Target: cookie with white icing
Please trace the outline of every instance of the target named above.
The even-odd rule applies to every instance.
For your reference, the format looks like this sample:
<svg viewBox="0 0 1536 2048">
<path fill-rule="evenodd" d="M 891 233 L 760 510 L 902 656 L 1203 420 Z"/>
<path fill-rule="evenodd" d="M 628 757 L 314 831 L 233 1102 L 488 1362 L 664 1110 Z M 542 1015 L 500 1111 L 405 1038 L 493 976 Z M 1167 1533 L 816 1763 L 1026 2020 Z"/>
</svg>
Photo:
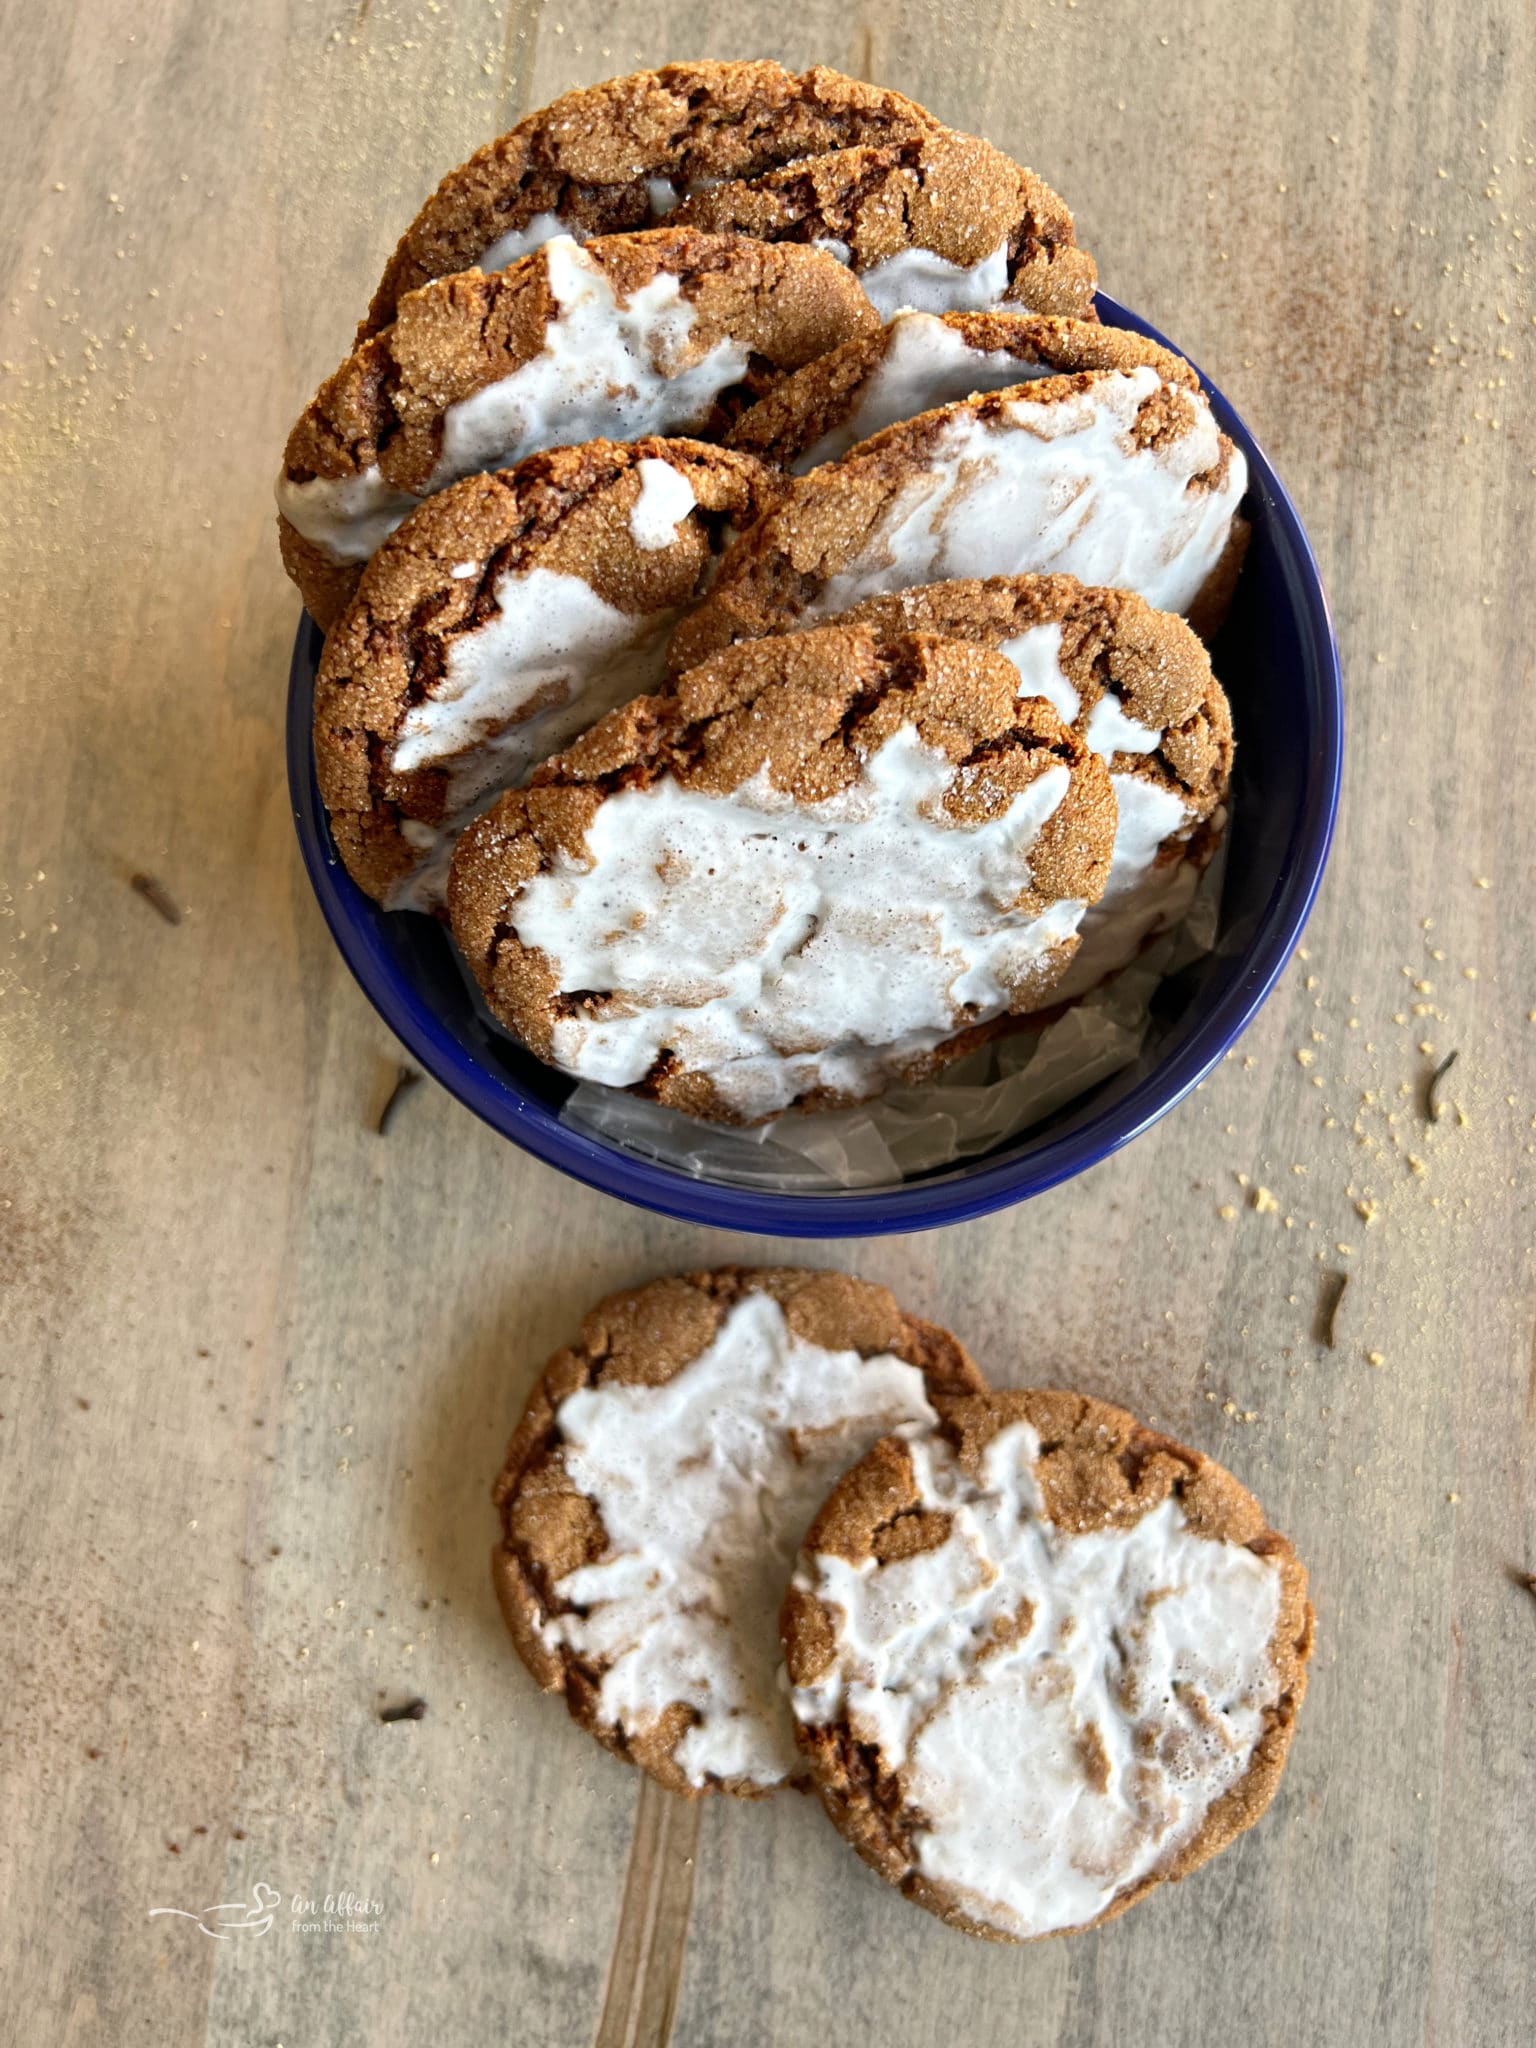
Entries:
<svg viewBox="0 0 1536 2048">
<path fill-rule="evenodd" d="M 283 559 L 313 615 L 328 629 L 355 588 L 363 564 L 414 505 L 465 475 L 512 465 L 541 448 L 672 433 L 718 440 L 736 411 L 832 346 L 878 328 L 877 318 L 847 269 L 825 252 L 668 229 L 587 243 L 557 239 L 499 272 L 445 277 L 402 300 L 392 326 L 363 343 L 322 387 L 290 434 L 277 489 Z"/>
<path fill-rule="evenodd" d="M 390 908 L 440 907 L 454 840 L 471 817 L 603 713 L 664 679 L 666 638 L 713 565 L 727 522 L 744 523 L 781 487 L 777 475 L 749 457 L 688 440 L 648 438 L 632 443 L 594 442 L 532 456 L 509 472 L 465 478 L 420 506 L 375 555 L 350 606 L 328 637 L 317 680 L 314 720 L 316 769 L 335 842 L 354 880 Z"/>
<path fill-rule="evenodd" d="M 1245 535 L 1237 513 L 1247 483 L 1245 458 L 1217 427 L 1205 396 L 1149 364 L 1043 378 L 944 406 L 887 428 L 846 455 L 799 478 L 780 506 L 734 543 L 706 600 L 678 631 L 670 659 L 679 673 L 733 642 L 819 623 L 872 596 L 937 580 L 1064 572 L 1086 583 L 1133 589 L 1158 609 L 1181 612 L 1208 630 L 1228 595 Z"/>
<path fill-rule="evenodd" d="M 458 843 L 449 880 L 452 930 L 494 1014 L 537 1055 L 574 1077 L 635 1090 L 701 1119 L 753 1124 L 790 1107 L 835 1107 L 926 1076 L 1013 1017 L 1045 1005 L 1074 953 L 1085 908 L 1102 894 L 1113 842 L 1116 809 L 1106 767 L 1043 699 L 1021 699 L 1014 665 L 984 646 L 914 634 L 886 642 L 846 627 L 739 645 L 679 680 L 672 691 L 618 709 L 475 822 Z"/>
<path fill-rule="evenodd" d="M 1016 1942 L 1097 1925 L 1199 1866 L 1259 1818 L 1277 1789 L 1305 1688 L 1313 1625 L 1304 1569 L 1249 1493 L 1224 1469 L 1105 1404 L 1068 1393 L 1016 1392 L 938 1402 L 941 1420 L 885 1439 L 838 1482 L 808 1535 L 781 1618 L 799 1737 L 829 1816 L 869 1865 L 916 1903 L 970 1934 Z"/>
<path fill-rule="evenodd" d="M 543 1688 L 563 1694 L 571 1714 L 607 1747 L 676 1791 L 763 1794 L 805 1777 L 782 1684 L 777 1615 L 798 1545 L 834 1478 L 891 1428 L 934 1418 L 933 1401 L 982 1389 L 982 1378 L 955 1338 L 904 1313 L 885 1290 L 836 1273 L 732 1268 L 665 1279 L 604 1301 L 586 1318 L 579 1341 L 550 1360 L 513 1438 L 495 1496 L 503 1527 L 492 1565 L 499 1601 L 520 1656 Z"/>
<path fill-rule="evenodd" d="M 1073 219 L 1063 200 L 1043 181 L 982 139 L 941 128 L 878 146 L 844 149 L 784 166 L 757 177 L 716 184 L 683 200 L 672 217 L 678 224 L 831 248 L 850 264 L 882 318 L 906 307 L 933 312 L 985 309 L 1007 301 L 1047 313 L 1091 318 L 1097 266 L 1076 241 Z"/>
<path fill-rule="evenodd" d="M 900 94 L 818 66 L 796 77 L 774 62 L 681 62 L 574 90 L 528 116 L 445 177 L 396 247 L 360 332 L 364 335 L 388 325 L 404 295 L 435 278 L 475 267 L 496 269 L 561 233 L 584 239 L 655 225 L 693 188 L 756 175 L 797 159 L 936 130 L 939 124 L 922 107 Z"/>
<path fill-rule="evenodd" d="M 1199 381 L 1190 365 L 1171 351 L 1129 331 L 1077 319 L 999 310 L 974 312 L 901 311 L 878 332 L 858 335 L 787 377 L 732 425 L 725 441 L 800 472 L 839 458 L 893 424 L 973 395 L 1056 375 L 1151 366 L 1165 382 L 1197 391 Z"/>
<path fill-rule="evenodd" d="M 1054 1001 L 1069 1001 L 1128 963 L 1150 937 L 1180 922 L 1222 833 L 1233 758 L 1232 719 L 1204 645 L 1182 618 L 1152 609 L 1131 592 L 1085 587 L 1069 577 L 1025 577 L 939 583 L 866 601 L 834 622 L 865 627 L 881 638 L 921 631 L 977 641 L 1004 654 L 1019 670 L 1021 695 L 1044 695 L 1109 767 L 1118 813 L 1114 853 L 1104 894 L 1083 918 L 1078 951 L 1054 991 Z"/>
</svg>

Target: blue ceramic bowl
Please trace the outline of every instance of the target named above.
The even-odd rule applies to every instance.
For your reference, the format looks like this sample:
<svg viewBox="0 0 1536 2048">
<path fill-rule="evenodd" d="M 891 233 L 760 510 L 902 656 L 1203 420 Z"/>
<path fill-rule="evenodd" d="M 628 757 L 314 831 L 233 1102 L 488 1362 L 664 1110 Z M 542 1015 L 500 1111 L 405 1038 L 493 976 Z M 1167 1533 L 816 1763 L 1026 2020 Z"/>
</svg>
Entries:
<svg viewBox="0 0 1536 2048">
<path fill-rule="evenodd" d="M 1342 688 L 1337 644 L 1316 563 L 1294 506 L 1252 436 L 1220 392 L 1202 378 L 1221 427 L 1248 457 L 1252 538 L 1231 614 L 1212 653 L 1230 698 L 1239 742 L 1218 942 L 1214 951 L 1162 984 L 1141 1058 L 1026 1134 L 943 1170 L 875 1190 L 775 1193 L 697 1178 L 562 1124 L 559 1110 L 572 1085 L 483 1023 L 440 925 L 416 914 L 386 914 L 353 884 L 337 857 L 315 780 L 311 740 L 312 693 L 323 637 L 307 616 L 301 620 L 291 666 L 287 745 L 291 797 L 306 868 L 327 923 L 350 969 L 382 1017 L 425 1070 L 496 1130 L 550 1165 L 616 1197 L 668 1215 L 721 1228 L 819 1238 L 912 1231 L 963 1221 L 1038 1194 L 1104 1159 L 1170 1110 L 1212 1069 L 1253 1018 L 1299 940 L 1323 872 L 1337 807 L 1342 747 Z M 1097 302 L 1104 322 L 1165 341 L 1153 328 L 1102 294 Z"/>
</svg>

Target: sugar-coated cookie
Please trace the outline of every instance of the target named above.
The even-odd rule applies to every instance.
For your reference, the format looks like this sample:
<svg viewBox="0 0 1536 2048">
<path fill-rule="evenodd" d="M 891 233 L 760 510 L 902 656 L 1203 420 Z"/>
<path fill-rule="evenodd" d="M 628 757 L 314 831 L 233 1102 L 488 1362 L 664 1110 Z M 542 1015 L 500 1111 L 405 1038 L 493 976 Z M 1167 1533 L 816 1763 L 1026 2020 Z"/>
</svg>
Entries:
<svg viewBox="0 0 1536 2048">
<path fill-rule="evenodd" d="M 469 818 L 614 705 L 661 683 L 668 633 L 709 572 L 727 521 L 744 522 L 779 488 L 777 475 L 751 458 L 689 440 L 648 438 L 632 443 L 600 441 L 533 455 L 511 471 L 467 478 L 426 501 L 385 543 L 364 573 L 358 593 L 326 641 L 316 688 L 314 726 L 317 773 L 336 844 L 355 881 L 389 908 L 439 908 L 454 840 Z"/>
<path fill-rule="evenodd" d="M 417 503 L 467 474 L 510 466 L 539 449 L 605 437 L 620 440 L 670 433 L 717 439 L 737 409 L 831 346 L 878 328 L 877 319 L 850 273 L 826 253 L 673 229 L 591 242 L 554 241 L 499 273 L 448 277 L 408 297 L 391 327 L 367 341 L 328 379 L 290 434 L 277 490 L 283 557 L 311 612 L 327 630 L 355 588 L 362 564 Z"/>
<path fill-rule="evenodd" d="M 1242 547 L 1238 509 L 1246 484 L 1245 458 L 1218 429 L 1205 396 L 1148 365 L 1049 377 L 940 407 L 887 429 L 799 479 L 781 505 L 734 543 L 706 600 L 679 628 L 670 660 L 680 672 L 735 641 L 824 621 L 871 596 L 941 579 L 1065 572 L 1086 583 L 1131 588 L 1158 609 L 1181 612 L 1207 629 L 1229 590 Z"/>
<path fill-rule="evenodd" d="M 1016 1392 L 941 1400 L 939 1421 L 885 1439 L 837 1483 L 807 1537 L 781 1620 L 800 1739 L 828 1814 L 868 1864 L 915 1902 L 969 1933 L 1015 1942 L 1093 1926 L 1128 1908 L 1161 1882 L 1186 1876 L 1259 1818 L 1277 1789 L 1304 1692 L 1313 1631 L 1304 1569 L 1246 1490 L 1222 1468 L 1105 1404 L 1068 1393 Z"/>
<path fill-rule="evenodd" d="M 1168 383 L 1198 389 L 1194 370 L 1175 353 L 1128 331 L 1093 322 L 1002 310 L 937 314 L 921 311 L 898 312 L 879 332 L 862 333 L 781 380 L 767 396 L 743 413 L 726 433 L 726 442 L 801 472 L 840 457 L 890 426 L 952 402 L 1038 378 L 1100 370 L 1129 370 L 1149 365 Z"/>
<path fill-rule="evenodd" d="M 519 1654 L 543 1688 L 563 1694 L 571 1714 L 606 1746 L 675 1791 L 762 1794 L 806 1776 L 782 1685 L 777 1616 L 798 1544 L 836 1475 L 894 1426 L 933 1421 L 935 1400 L 981 1390 L 982 1379 L 955 1338 L 902 1312 L 886 1290 L 832 1272 L 733 1268 L 664 1279 L 603 1301 L 586 1319 L 579 1341 L 550 1360 L 513 1438 L 495 1495 L 503 1528 L 492 1562 L 500 1602 Z"/>
<path fill-rule="evenodd" d="M 496 269 L 560 233 L 585 238 L 655 225 L 693 188 L 755 175 L 797 159 L 938 129 L 932 115 L 902 95 L 818 66 L 797 77 L 771 61 L 677 63 L 574 90 L 532 114 L 447 175 L 412 223 L 391 258 L 361 331 L 365 335 L 389 323 L 402 296 L 433 278 L 475 267 Z"/>
<path fill-rule="evenodd" d="M 633 1089 L 701 1118 L 750 1124 L 798 1103 L 818 1109 L 869 1097 L 898 1080 L 921 1080 L 999 1021 L 1043 1005 L 1072 957 L 1085 908 L 1104 891 L 1117 816 L 1107 768 L 1042 698 L 1020 699 L 1018 670 L 988 647 L 916 634 L 880 644 L 866 630 L 834 629 L 742 644 L 679 680 L 670 694 L 637 700 L 610 715 L 473 823 L 458 844 L 449 879 L 452 929 L 493 1013 L 539 1056 L 574 1076 Z"/>
<path fill-rule="evenodd" d="M 739 232 L 771 242 L 792 240 L 832 249 L 851 265 L 882 318 L 908 307 L 933 312 L 986 309 L 1008 300 L 1044 313 L 1092 317 L 1096 270 L 1092 257 L 1076 245 L 1074 222 L 1064 202 L 1044 182 L 980 139 L 940 128 L 875 147 L 842 149 L 746 179 L 713 185 L 681 201 L 673 220 L 715 232 Z"/>
<path fill-rule="evenodd" d="M 1183 618 L 1154 610 L 1132 592 L 1084 587 L 1069 577 L 1022 577 L 940 583 L 868 600 L 833 623 L 864 626 L 881 638 L 918 631 L 978 641 L 1008 656 L 1020 673 L 1022 695 L 1044 695 L 1110 768 L 1118 815 L 1112 864 L 1103 896 L 1084 916 L 1077 953 L 1053 991 L 1053 1001 L 1069 1001 L 1130 961 L 1149 937 L 1181 921 L 1222 829 L 1233 758 L 1232 715 L 1203 645 Z"/>
</svg>

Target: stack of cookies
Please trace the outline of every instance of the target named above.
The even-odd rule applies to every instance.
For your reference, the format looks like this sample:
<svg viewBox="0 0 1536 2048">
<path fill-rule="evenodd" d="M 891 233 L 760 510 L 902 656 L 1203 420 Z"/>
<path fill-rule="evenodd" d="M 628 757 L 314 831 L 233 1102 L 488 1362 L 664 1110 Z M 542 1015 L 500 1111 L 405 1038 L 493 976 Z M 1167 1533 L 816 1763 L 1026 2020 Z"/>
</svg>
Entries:
<svg viewBox="0 0 1536 2048">
<path fill-rule="evenodd" d="M 678 64 L 566 95 L 446 177 L 398 245 L 350 353 L 291 432 L 278 489 L 283 560 L 327 638 L 315 695 L 315 759 L 336 847 L 358 885 L 388 909 L 445 916 L 495 1019 L 540 1058 L 571 1077 L 636 1091 L 698 1118 L 735 1123 L 866 1100 L 1084 994 L 1182 917 L 1225 823 L 1232 721 L 1205 649 L 1242 561 L 1245 462 L 1218 427 L 1187 362 L 1096 317 L 1093 266 L 1058 195 L 986 142 L 948 129 L 906 97 L 831 72 L 756 63 Z"/>
<path fill-rule="evenodd" d="M 503 1526 L 493 1565 L 503 1612 L 525 1665 L 601 1743 L 675 1792 L 759 1795 L 807 1784 L 863 1859 L 902 1893 L 967 1933 L 1022 1941 L 1099 1924 L 1212 1856 L 1259 1817 L 1277 1789 L 1304 1691 L 1313 1633 L 1305 1570 L 1242 1485 L 1210 1461 L 1100 1401 L 1064 1392 L 993 1392 L 956 1338 L 903 1312 L 885 1290 L 835 1273 L 735 1268 L 663 1280 L 603 1302 L 546 1368 L 513 1439 L 496 1495 Z"/>
</svg>

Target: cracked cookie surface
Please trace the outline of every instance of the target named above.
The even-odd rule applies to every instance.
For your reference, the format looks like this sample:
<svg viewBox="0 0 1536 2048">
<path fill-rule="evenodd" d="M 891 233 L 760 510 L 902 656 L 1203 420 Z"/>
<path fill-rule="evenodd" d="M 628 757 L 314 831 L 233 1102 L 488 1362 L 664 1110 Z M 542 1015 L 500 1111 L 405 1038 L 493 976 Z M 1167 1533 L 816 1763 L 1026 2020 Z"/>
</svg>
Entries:
<svg viewBox="0 0 1536 2048">
<path fill-rule="evenodd" d="M 1304 1694 L 1313 1623 L 1303 1567 L 1248 1492 L 1222 1467 L 1101 1402 L 1062 1392 L 1012 1392 L 938 1400 L 939 1420 L 886 1438 L 838 1482 L 809 1532 L 780 1618 L 798 1733 L 826 1811 L 864 1860 L 908 1898 L 969 1934 L 1016 1942 L 1097 1925 L 1208 1860 L 1260 1817 L 1277 1789 Z"/>
<path fill-rule="evenodd" d="M 406 298 L 392 326 L 363 343 L 320 389 L 290 434 L 277 490 L 284 561 L 313 615 L 328 629 L 355 588 L 362 564 L 417 503 L 467 474 L 511 465 L 545 447 L 671 433 L 717 440 L 740 409 L 828 348 L 877 328 L 879 322 L 850 273 L 826 253 L 790 245 L 777 248 L 680 228 L 577 244 L 556 240 L 500 272 L 447 277 Z"/>
<path fill-rule="evenodd" d="M 448 891 L 452 929 L 493 1013 L 538 1056 L 576 1077 L 629 1088 L 703 1119 L 752 1123 L 795 1105 L 820 1109 L 867 1098 L 898 1080 L 924 1079 L 1002 1020 L 1042 1006 L 1071 958 L 1085 907 L 1102 893 L 1114 837 L 1115 803 L 1106 768 L 1044 700 L 1019 698 L 1017 669 L 987 647 L 919 634 L 880 644 L 863 629 L 831 629 L 740 645 L 678 680 L 671 692 L 619 708 L 473 823 L 456 849 Z"/>
<path fill-rule="evenodd" d="M 428 500 L 385 543 L 365 572 L 355 599 L 328 637 L 317 679 L 314 724 L 317 773 L 336 845 L 355 881 L 390 908 L 439 908 L 454 840 L 470 817 L 606 710 L 663 680 L 667 634 L 707 577 L 727 522 L 748 520 L 780 487 L 778 477 L 752 458 L 684 439 L 648 438 L 633 443 L 595 442 L 536 455 L 507 472 L 468 478 Z"/>
<path fill-rule="evenodd" d="M 797 1546 L 832 1479 L 890 1427 L 932 1419 L 934 1400 L 984 1388 L 964 1348 L 946 1332 L 903 1313 L 887 1291 L 836 1273 L 735 1267 L 659 1280 L 601 1302 L 586 1319 L 578 1343 L 555 1354 L 531 1395 L 494 1493 L 503 1529 L 492 1564 L 500 1604 L 519 1654 L 542 1688 L 563 1694 L 572 1716 L 608 1748 L 676 1791 L 763 1794 L 806 1775 L 781 1685 L 777 1614 Z"/>
</svg>

